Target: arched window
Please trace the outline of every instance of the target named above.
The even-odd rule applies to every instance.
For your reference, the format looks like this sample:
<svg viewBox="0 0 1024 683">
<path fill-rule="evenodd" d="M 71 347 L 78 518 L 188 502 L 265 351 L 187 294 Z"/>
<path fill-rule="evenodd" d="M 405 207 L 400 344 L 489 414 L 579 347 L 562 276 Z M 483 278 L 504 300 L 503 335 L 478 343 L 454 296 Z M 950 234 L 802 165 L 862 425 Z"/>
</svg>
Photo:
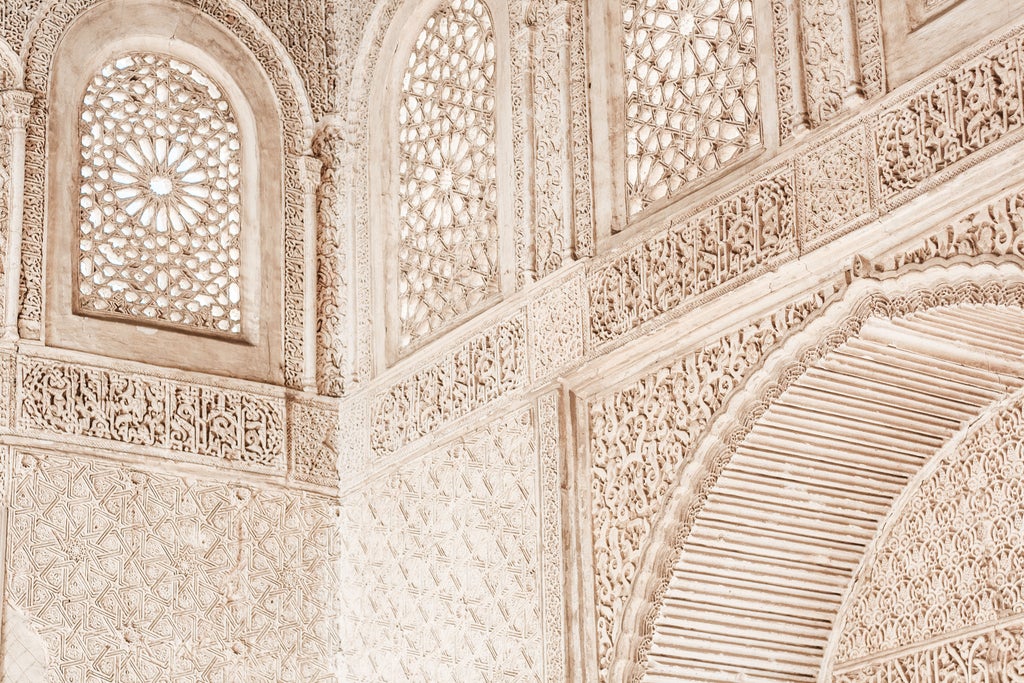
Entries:
<svg viewBox="0 0 1024 683">
<path fill-rule="evenodd" d="M 241 219 L 241 155 L 238 123 L 222 89 L 197 67 L 181 59 L 152 53 L 135 53 L 118 56 L 102 66 L 87 85 L 81 105 L 81 209 L 74 310 L 86 314 L 104 314 L 238 336 L 242 331 L 240 223 Z"/>
<path fill-rule="evenodd" d="M 752 0 L 625 0 L 621 6 L 625 48 L 625 118 L 627 211 L 631 216 L 662 200 L 676 195 L 685 185 L 712 174 L 742 152 L 760 143 L 760 117 Z"/>
<path fill-rule="evenodd" d="M 500 55 L 506 50 L 508 18 L 477 0 L 443 0 L 430 7 L 407 2 L 393 21 L 386 41 L 396 46 L 393 57 L 383 66 L 382 88 L 371 99 L 387 114 L 388 124 L 372 131 L 372 157 L 388 160 L 371 173 L 371 186 L 382 203 L 375 217 L 376 230 L 386 235 L 386 248 L 377 253 L 384 265 L 380 303 L 386 324 L 379 332 L 388 362 L 415 349 L 479 311 L 503 291 L 510 273 L 508 260 L 501 255 L 509 248 L 501 226 L 507 223 L 508 205 L 503 188 L 511 185 L 502 131 L 508 112 L 507 78 Z"/>
<path fill-rule="evenodd" d="M 71 24 L 55 52 L 48 96 L 48 193 L 44 338 L 45 344 L 117 358 L 274 383 L 283 381 L 283 268 L 285 251 L 284 132 L 274 87 L 254 54 L 216 20 L 177 3 L 152 1 L 127 24 L 121 3 L 101 3 Z M 188 24 L 187 37 L 175 27 Z"/>
</svg>

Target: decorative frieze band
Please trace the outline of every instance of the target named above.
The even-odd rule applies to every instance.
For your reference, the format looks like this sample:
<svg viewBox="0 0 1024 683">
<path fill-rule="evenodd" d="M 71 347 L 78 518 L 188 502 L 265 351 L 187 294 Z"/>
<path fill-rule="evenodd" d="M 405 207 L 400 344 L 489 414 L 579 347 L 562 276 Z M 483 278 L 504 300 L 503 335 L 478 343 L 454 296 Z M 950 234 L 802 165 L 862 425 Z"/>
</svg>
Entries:
<svg viewBox="0 0 1024 683">
<path fill-rule="evenodd" d="M 370 445 L 374 455 L 385 456 L 515 389 L 525 386 L 529 379 L 527 369 L 525 310 L 520 309 L 513 316 L 474 336 L 436 361 L 402 379 L 376 395 L 372 404 Z"/>
<path fill-rule="evenodd" d="M 16 427 L 21 430 L 100 439 L 157 449 L 231 464 L 255 471 L 281 473 L 285 472 L 285 399 L 276 397 L 89 366 L 74 362 L 19 356 L 17 363 Z"/>
<path fill-rule="evenodd" d="M 611 341 L 663 314 L 727 284 L 737 284 L 741 276 L 749 277 L 796 254 L 796 198 L 793 167 L 787 165 L 774 170 L 740 190 L 717 201 L 695 215 L 674 225 L 664 232 L 631 248 L 593 269 L 589 279 L 591 309 L 590 332 L 595 346 Z"/>
<path fill-rule="evenodd" d="M 1019 31 L 920 86 L 917 90 L 893 99 L 876 115 L 866 114 L 824 139 L 813 140 L 758 180 L 713 199 L 689 217 L 673 219 L 662 231 L 633 241 L 605 259 L 591 265 L 589 280 L 591 314 L 590 333 L 595 347 L 604 348 L 632 337 L 638 329 L 665 314 L 677 315 L 727 288 L 771 269 L 913 199 L 919 193 L 943 180 L 942 173 L 990 154 L 1024 135 L 1024 35 Z M 878 10 L 857 2 L 858 21 Z M 869 95 L 876 87 L 877 75 L 863 78 Z"/>
</svg>

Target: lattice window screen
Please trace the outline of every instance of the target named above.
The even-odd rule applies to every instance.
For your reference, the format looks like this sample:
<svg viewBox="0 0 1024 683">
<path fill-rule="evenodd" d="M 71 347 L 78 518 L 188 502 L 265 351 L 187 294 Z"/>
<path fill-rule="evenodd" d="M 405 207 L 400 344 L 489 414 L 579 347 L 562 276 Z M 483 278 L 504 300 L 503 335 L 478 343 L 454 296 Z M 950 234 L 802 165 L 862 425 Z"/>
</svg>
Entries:
<svg viewBox="0 0 1024 683">
<path fill-rule="evenodd" d="M 623 4 L 625 50 L 626 122 L 626 171 L 628 213 L 633 216 L 655 202 L 675 195 L 685 184 L 703 178 L 761 141 L 752 0 L 626 0 Z"/>
<path fill-rule="evenodd" d="M 81 104 L 80 233 L 78 241 L 76 311 L 110 315 L 235 335 L 242 332 L 240 268 L 241 182 L 239 128 L 221 87 L 196 67 L 181 60 L 156 54 L 127 54 L 104 65 L 88 84 Z"/>
<path fill-rule="evenodd" d="M 495 143 L 495 92 L 496 48 L 491 19 L 485 6 L 477 0 L 448 0 L 429 18 L 416 39 L 402 79 L 399 110 L 398 161 L 399 270 L 398 283 L 399 349 L 404 348 L 470 311 L 498 290 L 498 251 Z"/>
</svg>

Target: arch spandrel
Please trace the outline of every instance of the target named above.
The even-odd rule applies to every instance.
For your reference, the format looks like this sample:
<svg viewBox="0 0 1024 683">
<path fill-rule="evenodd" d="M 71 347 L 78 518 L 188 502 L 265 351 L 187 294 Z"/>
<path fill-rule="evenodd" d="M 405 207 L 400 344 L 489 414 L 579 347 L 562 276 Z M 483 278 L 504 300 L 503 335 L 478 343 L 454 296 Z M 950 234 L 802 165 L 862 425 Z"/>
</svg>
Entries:
<svg viewBox="0 0 1024 683">
<path fill-rule="evenodd" d="M 771 355 L 719 415 L 675 481 L 680 482 L 656 520 L 627 602 L 607 680 L 736 680 L 816 680 L 834 616 L 857 563 L 894 500 L 913 475 L 957 430 L 1024 383 L 1024 348 L 996 354 L 990 346 L 1004 324 L 1024 328 L 1024 293 L 1019 266 L 958 265 L 878 282 L 857 281 L 843 297 Z M 968 324 L 958 323 L 954 309 L 971 310 Z M 987 333 L 983 324 L 989 308 L 997 312 Z M 785 448 L 795 437 L 807 446 Z M 900 415 L 912 409 L 922 414 L 914 418 Z M 965 386 L 954 379 L 962 373 Z"/>
<path fill-rule="evenodd" d="M 20 57 L 12 47 L 4 40 L 0 38 L 0 90 L 20 89 L 22 87 L 24 78 L 23 68 Z"/>
<path fill-rule="evenodd" d="M 1019 646 L 1005 653 L 1003 641 L 1009 638 L 1019 643 L 1024 633 L 1024 433 L 1024 395 L 1019 391 L 992 409 L 954 439 L 918 473 L 893 506 L 884 524 L 862 559 L 836 620 L 819 680 L 847 683 L 879 676 L 911 666 L 931 680 L 967 672 L 977 665 L 996 680 L 1007 680 L 1008 666 L 1024 666 Z M 946 655 L 966 649 L 969 655 L 963 660 Z"/>
</svg>

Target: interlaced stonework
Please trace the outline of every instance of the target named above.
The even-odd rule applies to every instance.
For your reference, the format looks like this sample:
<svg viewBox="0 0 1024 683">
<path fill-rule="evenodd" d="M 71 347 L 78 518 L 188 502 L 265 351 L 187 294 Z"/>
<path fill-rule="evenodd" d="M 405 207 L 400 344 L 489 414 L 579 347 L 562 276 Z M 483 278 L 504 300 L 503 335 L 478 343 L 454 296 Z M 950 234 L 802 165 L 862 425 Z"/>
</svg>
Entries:
<svg viewBox="0 0 1024 683">
<path fill-rule="evenodd" d="M 926 479 L 912 497 L 874 555 L 870 569 L 852 595 L 846 623 L 835 657 L 841 663 L 866 657 L 886 659 L 884 653 L 1024 614 L 1024 404 L 1019 400 L 976 431 L 933 475 Z M 873 681 L 877 678 L 866 673 L 838 675 L 836 681 Z"/>
<path fill-rule="evenodd" d="M 152 54 L 129 54 L 105 64 L 87 86 L 81 109 L 81 223 L 77 306 L 84 312 L 99 312 L 236 334 L 241 331 L 240 250 L 241 215 L 239 130 L 234 115 L 220 88 L 198 68 L 178 59 Z"/>
<path fill-rule="evenodd" d="M 431 16 L 417 38 L 403 78 L 399 120 L 398 202 L 400 223 L 400 273 L 398 291 L 401 328 L 399 344 L 402 348 L 475 308 L 497 289 L 497 234 L 495 135 L 495 94 L 496 46 L 489 13 L 479 0 L 449 0 Z"/>
<path fill-rule="evenodd" d="M 760 115 L 751 0 L 628 0 L 622 5 L 625 31 L 627 196 L 629 214 L 635 214 L 653 203 L 676 194 L 687 183 L 698 180 L 721 168 L 738 154 L 760 142 Z"/>
</svg>

